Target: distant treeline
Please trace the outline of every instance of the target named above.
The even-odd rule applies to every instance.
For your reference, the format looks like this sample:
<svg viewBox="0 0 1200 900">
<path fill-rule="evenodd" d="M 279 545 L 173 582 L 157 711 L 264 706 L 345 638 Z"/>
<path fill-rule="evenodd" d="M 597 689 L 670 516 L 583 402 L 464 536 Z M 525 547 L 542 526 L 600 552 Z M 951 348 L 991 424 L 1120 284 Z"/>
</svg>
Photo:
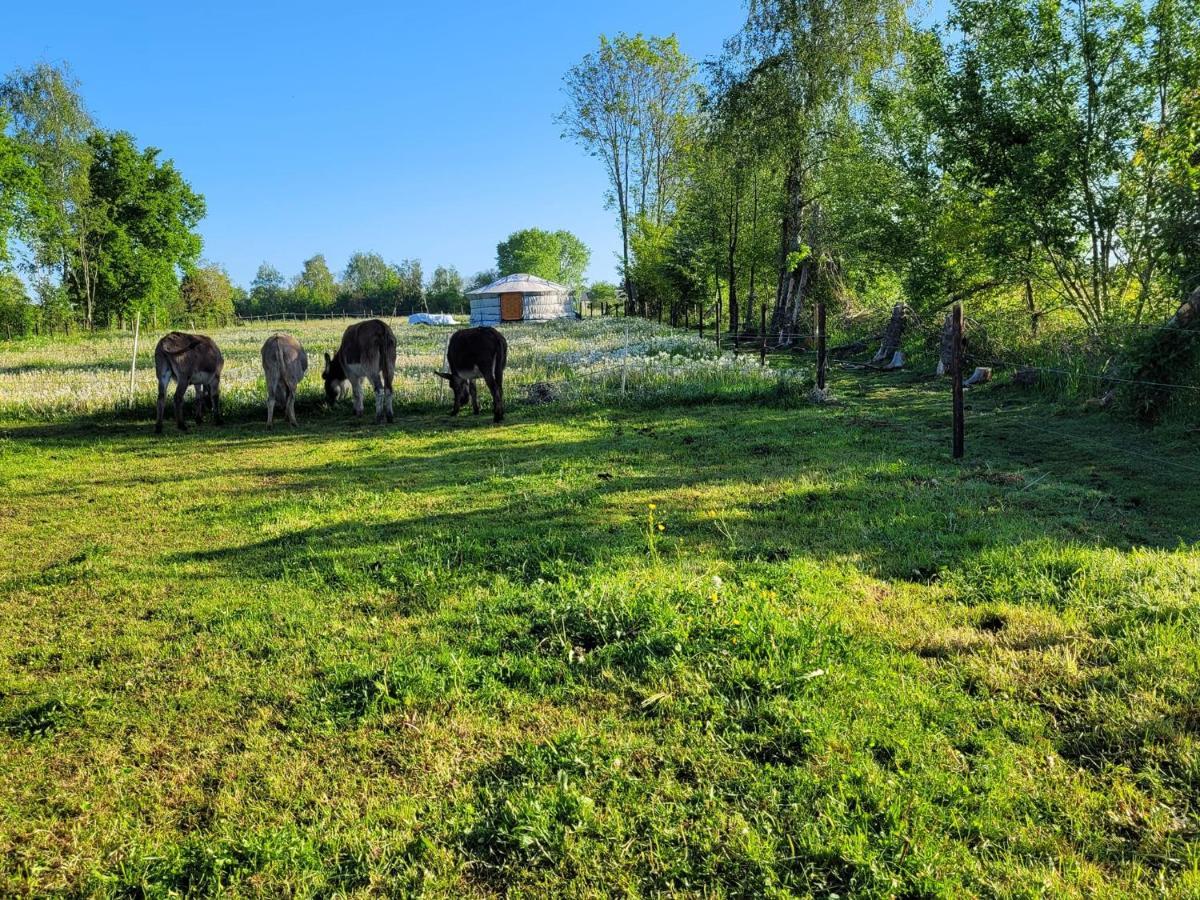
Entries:
<svg viewBox="0 0 1200 900">
<path fill-rule="evenodd" d="M 468 283 L 454 266 L 437 266 L 429 278 L 425 279 L 421 260 L 407 259 L 392 265 L 376 252 L 355 252 L 350 258 L 340 277 L 334 275 L 323 254 L 316 254 L 303 262 L 300 272 L 289 280 L 274 266 L 263 262 L 248 289 L 235 288 L 233 305 L 237 314 L 242 316 L 299 313 L 322 314 L 331 312 L 398 311 L 461 312 L 467 303 L 465 291 L 496 278 L 496 272 L 479 272 Z"/>
<path fill-rule="evenodd" d="M 468 310 L 467 292 L 508 274 L 526 273 L 563 283 L 579 292 L 591 253 L 579 238 L 566 230 L 550 231 L 529 227 L 513 233 L 497 245 L 496 268 L 477 272 L 467 281 L 454 266 L 438 266 L 426 280 L 420 260 L 406 259 L 391 265 L 377 252 L 354 252 L 339 279 L 335 277 L 322 253 L 303 261 L 301 271 L 289 281 L 270 263 L 262 263 L 248 291 L 238 291 L 234 306 L 239 315 L 381 311 L 462 313 Z M 602 284 L 598 289 L 602 294 L 607 290 Z"/>
</svg>

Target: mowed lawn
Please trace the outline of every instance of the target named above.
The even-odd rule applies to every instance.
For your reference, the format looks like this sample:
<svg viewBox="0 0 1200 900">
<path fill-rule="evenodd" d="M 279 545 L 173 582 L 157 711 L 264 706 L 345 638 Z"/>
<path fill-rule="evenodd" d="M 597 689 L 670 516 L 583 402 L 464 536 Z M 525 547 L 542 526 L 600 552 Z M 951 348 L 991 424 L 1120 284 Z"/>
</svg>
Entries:
<svg viewBox="0 0 1200 900">
<path fill-rule="evenodd" d="M 792 402 L 532 406 L 513 396 L 506 426 L 414 402 L 383 428 L 306 404 L 300 429 L 265 430 L 259 410 L 232 410 L 230 423 L 155 438 L 149 419 L 68 418 L 0 425 L 0 895 L 138 896 L 604 895 L 817 896 L 1196 896 L 1200 891 L 1200 497 L 1195 435 L 1149 436 L 1102 414 L 1061 413 L 999 385 L 973 394 L 968 460 L 951 464 L 945 385 L 837 376 L 835 407 Z"/>
</svg>

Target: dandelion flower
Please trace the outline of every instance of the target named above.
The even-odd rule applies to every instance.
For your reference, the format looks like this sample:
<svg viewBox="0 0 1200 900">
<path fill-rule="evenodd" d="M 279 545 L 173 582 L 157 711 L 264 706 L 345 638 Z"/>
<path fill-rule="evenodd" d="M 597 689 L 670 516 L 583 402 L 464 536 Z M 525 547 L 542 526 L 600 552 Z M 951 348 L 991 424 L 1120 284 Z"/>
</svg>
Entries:
<svg viewBox="0 0 1200 900">
<path fill-rule="evenodd" d="M 665 531 L 665 529 L 664 525 L 660 524 L 657 526 L 659 531 Z"/>
</svg>

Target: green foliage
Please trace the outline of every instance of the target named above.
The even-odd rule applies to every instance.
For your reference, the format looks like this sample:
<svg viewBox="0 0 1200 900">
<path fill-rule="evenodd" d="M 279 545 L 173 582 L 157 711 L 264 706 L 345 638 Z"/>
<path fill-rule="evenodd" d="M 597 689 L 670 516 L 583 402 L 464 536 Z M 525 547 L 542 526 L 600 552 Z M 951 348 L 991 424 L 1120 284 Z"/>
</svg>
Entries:
<svg viewBox="0 0 1200 900">
<path fill-rule="evenodd" d="M 0 86 L 0 261 L 6 261 L 14 235 L 26 250 L 19 264 L 36 281 L 54 282 L 41 289 L 54 297 L 42 318 L 47 323 L 74 316 L 88 326 L 125 319 L 135 311 L 164 313 L 178 293 L 180 275 L 194 265 L 202 246 L 195 228 L 206 212 L 203 197 L 193 191 L 170 161 L 158 162 L 158 149 L 139 150 L 129 133 L 97 130 L 77 91 L 77 85 L 66 69 L 41 63 L 27 70 L 15 70 Z"/>
<path fill-rule="evenodd" d="M 497 246 L 497 269 L 500 277 L 520 273 L 529 274 L 563 284 L 575 290 L 580 290 L 590 258 L 590 251 L 577 237 L 565 230 L 550 232 L 535 227 L 515 232 Z"/>
<path fill-rule="evenodd" d="M 682 188 L 685 165 L 683 154 L 698 98 L 692 61 L 680 50 L 677 38 L 621 34 L 611 39 L 601 35 L 598 50 L 585 56 L 563 79 L 568 103 L 557 119 L 564 127 L 564 137 L 569 137 L 604 164 L 610 187 L 609 203 L 616 208 L 623 241 L 622 271 L 626 278 L 626 291 L 632 303 L 632 286 L 629 280 L 631 228 L 635 217 L 645 217 L 661 226 L 672 213 Z"/>
<path fill-rule="evenodd" d="M 462 277 L 454 266 L 439 266 L 435 269 L 431 280 L 426 291 L 426 297 L 430 310 L 442 312 L 460 311 L 465 300 L 464 291 L 464 282 Z"/>
<path fill-rule="evenodd" d="M 77 84 L 66 69 L 42 63 L 31 68 L 14 70 L 0 86 L 0 105 L 11 128 L 11 141 L 5 154 L 10 157 L 15 148 L 31 176 L 22 180 L 18 201 L 17 233 L 32 250 L 26 265 L 32 270 L 56 271 L 60 278 L 66 279 L 66 261 L 75 244 L 81 216 L 89 195 L 88 175 L 90 162 L 88 138 L 94 125 L 77 92 Z"/>
<path fill-rule="evenodd" d="M 191 189 L 170 161 L 159 163 L 157 148 L 138 150 L 131 135 L 124 132 L 96 132 L 91 135 L 90 193 L 86 205 L 90 223 L 86 240 L 71 253 L 71 284 L 85 286 L 94 282 L 94 316 L 101 321 L 129 317 L 139 309 L 145 318 L 153 310 L 166 311 L 179 292 L 179 272 L 191 270 L 199 256 L 202 242 L 195 229 L 205 212 L 205 200 Z"/>
<path fill-rule="evenodd" d="M 234 316 L 233 285 L 227 273 L 219 265 L 208 263 L 194 268 L 185 276 L 180 287 L 178 303 L 172 313 L 175 321 L 197 326 L 218 326 L 229 323 Z"/>
<path fill-rule="evenodd" d="M 277 268 L 264 261 L 257 270 L 246 300 L 246 308 L 238 311 L 250 315 L 269 314 L 282 311 L 286 305 L 285 300 L 286 293 L 283 276 Z"/>
<path fill-rule="evenodd" d="M 36 310 L 31 304 L 23 282 L 14 273 L 0 270 L 0 337 L 9 338 L 15 335 L 20 336 L 30 329 L 34 321 Z"/>
<path fill-rule="evenodd" d="M 394 268 L 397 275 L 396 292 L 398 299 L 410 309 L 415 309 L 419 306 L 427 308 L 422 265 L 420 260 L 410 260 L 406 259 Z"/>
<path fill-rule="evenodd" d="M 486 286 L 501 277 L 498 270 L 490 269 L 477 272 L 471 277 L 466 287 L 467 292 Z"/>
<path fill-rule="evenodd" d="M 334 276 L 330 270 L 323 254 L 318 254 L 304 261 L 302 271 L 298 274 L 293 282 L 291 290 L 294 302 L 306 311 L 323 312 L 331 310 L 337 297 L 338 289 Z M 264 276 L 269 280 L 279 273 L 265 272 L 260 268 L 259 275 Z"/>
<path fill-rule="evenodd" d="M 8 264 L 11 260 L 9 239 L 19 220 L 22 199 L 28 189 L 27 185 L 31 174 L 18 142 L 9 132 L 10 112 L 0 103 L 0 264 Z"/>
<path fill-rule="evenodd" d="M 598 281 L 592 283 L 587 289 L 588 298 L 594 310 L 599 310 L 605 305 L 611 307 L 616 303 L 618 296 L 618 290 L 615 284 L 605 281 Z"/>
<path fill-rule="evenodd" d="M 393 305 L 399 298 L 401 283 L 401 274 L 394 268 L 388 265 L 379 253 L 359 251 L 351 255 L 343 274 L 341 284 L 343 292 L 347 295 L 350 309 L 360 309 Z"/>
</svg>

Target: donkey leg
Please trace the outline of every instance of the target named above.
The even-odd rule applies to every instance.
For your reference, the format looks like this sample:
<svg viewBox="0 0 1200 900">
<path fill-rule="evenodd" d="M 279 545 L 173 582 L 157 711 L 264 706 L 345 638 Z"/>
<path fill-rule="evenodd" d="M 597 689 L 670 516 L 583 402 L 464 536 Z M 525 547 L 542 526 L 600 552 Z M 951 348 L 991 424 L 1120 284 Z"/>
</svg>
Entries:
<svg viewBox="0 0 1200 900">
<path fill-rule="evenodd" d="M 220 383 L 219 378 L 211 384 L 208 390 L 208 396 L 212 408 L 215 424 L 221 427 L 224 423 L 222 407 Z"/>
<path fill-rule="evenodd" d="M 472 406 L 473 414 L 478 415 L 480 412 L 480 407 L 478 399 L 477 382 L 473 378 L 469 383 L 469 393 Z"/>
<path fill-rule="evenodd" d="M 494 423 L 500 423 L 503 419 L 503 407 L 502 396 L 499 383 L 490 373 L 483 376 L 491 394 L 493 403 L 493 417 Z"/>
<path fill-rule="evenodd" d="M 200 424 L 203 422 L 204 408 L 206 397 L 206 390 L 205 386 L 197 384 L 194 388 L 193 414 L 196 422 Z"/>
<path fill-rule="evenodd" d="M 184 432 L 188 431 L 188 427 L 184 420 L 184 400 L 188 386 L 185 381 L 177 384 L 174 396 L 174 410 L 177 429 Z"/>
<path fill-rule="evenodd" d="M 157 434 L 163 433 L 163 427 L 166 399 L 166 389 L 169 382 L 169 377 L 165 380 L 160 376 L 158 380 L 158 394 L 156 408 L 157 413 L 155 430 Z"/>
<path fill-rule="evenodd" d="M 384 389 L 382 379 L 378 373 L 374 373 L 370 378 L 373 390 L 373 394 L 375 406 L 375 424 L 381 424 L 384 422 L 384 412 L 385 404 Z"/>
<path fill-rule="evenodd" d="M 299 425 L 295 413 L 296 390 L 294 388 L 289 391 L 286 406 L 286 412 L 289 423 L 294 427 Z"/>
<path fill-rule="evenodd" d="M 355 415 L 359 417 L 363 416 L 363 386 L 361 378 L 356 378 L 352 380 L 353 405 Z"/>
<path fill-rule="evenodd" d="M 394 422 L 393 397 L 393 384 L 392 379 L 385 374 L 384 383 L 384 390 L 386 414 L 386 419 L 388 423 Z"/>
</svg>

